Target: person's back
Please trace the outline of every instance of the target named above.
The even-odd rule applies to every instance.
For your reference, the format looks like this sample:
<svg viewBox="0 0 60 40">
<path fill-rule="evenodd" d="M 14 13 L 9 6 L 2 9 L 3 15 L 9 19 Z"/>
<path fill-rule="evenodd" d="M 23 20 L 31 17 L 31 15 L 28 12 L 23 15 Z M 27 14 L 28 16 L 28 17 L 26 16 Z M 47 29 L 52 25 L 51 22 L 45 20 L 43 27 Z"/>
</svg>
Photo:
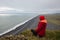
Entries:
<svg viewBox="0 0 60 40">
<path fill-rule="evenodd" d="M 44 16 L 40 16 L 39 18 L 40 20 L 37 27 L 35 31 L 32 30 L 33 34 L 38 35 L 41 37 L 45 36 L 46 26 L 47 26 L 47 22 Z"/>
<path fill-rule="evenodd" d="M 45 35 L 46 27 L 47 23 L 46 20 L 41 20 L 43 21 L 40 21 L 36 30 L 35 30 L 38 35 L 40 36 L 44 36 Z"/>
</svg>

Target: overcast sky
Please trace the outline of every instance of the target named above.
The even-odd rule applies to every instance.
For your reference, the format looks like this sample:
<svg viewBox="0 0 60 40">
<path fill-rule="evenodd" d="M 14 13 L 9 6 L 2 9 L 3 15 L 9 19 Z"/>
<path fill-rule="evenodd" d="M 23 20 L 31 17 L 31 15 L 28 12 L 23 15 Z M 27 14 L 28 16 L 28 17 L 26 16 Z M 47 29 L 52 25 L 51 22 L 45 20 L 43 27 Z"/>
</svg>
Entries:
<svg viewBox="0 0 60 40">
<path fill-rule="evenodd" d="M 1 9 L 5 8 L 4 11 L 7 7 L 9 10 L 9 8 L 22 11 L 23 12 L 38 12 L 36 13 L 43 12 L 60 12 L 60 0 L 0 0 L 0 9 L 3 8 Z"/>
</svg>

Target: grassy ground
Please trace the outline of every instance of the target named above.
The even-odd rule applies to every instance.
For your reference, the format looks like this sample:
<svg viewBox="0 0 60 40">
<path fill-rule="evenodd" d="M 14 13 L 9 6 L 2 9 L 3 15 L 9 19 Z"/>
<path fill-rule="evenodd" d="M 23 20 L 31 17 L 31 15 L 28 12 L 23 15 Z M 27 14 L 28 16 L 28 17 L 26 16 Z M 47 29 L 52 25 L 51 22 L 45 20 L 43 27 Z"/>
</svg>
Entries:
<svg viewBox="0 0 60 40">
<path fill-rule="evenodd" d="M 19 35 L 13 35 L 15 36 L 11 35 L 7 36 L 7 35 L 3 37 L 0 38 L 0 40 L 60 40 L 60 31 L 46 31 L 46 36 L 41 38 L 37 37 L 39 36 L 35 36 L 30 32 L 32 31 L 28 30 L 26 31 L 25 31 L 21 33 L 17 34 Z"/>
<path fill-rule="evenodd" d="M 48 22 L 50 22 L 57 25 L 60 25 L 60 21 L 52 19 L 48 19 Z"/>
<path fill-rule="evenodd" d="M 39 38 L 37 35 L 37 37 L 32 34 L 31 31 L 26 31 L 21 34 L 25 35 L 29 40 L 60 40 L 60 31 L 46 31 L 46 36 L 42 38 Z"/>
<path fill-rule="evenodd" d="M 49 23 L 50 22 L 54 24 L 59 25 L 60 25 L 60 13 L 59 15 L 55 14 L 57 15 L 50 15 L 46 16 L 46 17 Z"/>
</svg>

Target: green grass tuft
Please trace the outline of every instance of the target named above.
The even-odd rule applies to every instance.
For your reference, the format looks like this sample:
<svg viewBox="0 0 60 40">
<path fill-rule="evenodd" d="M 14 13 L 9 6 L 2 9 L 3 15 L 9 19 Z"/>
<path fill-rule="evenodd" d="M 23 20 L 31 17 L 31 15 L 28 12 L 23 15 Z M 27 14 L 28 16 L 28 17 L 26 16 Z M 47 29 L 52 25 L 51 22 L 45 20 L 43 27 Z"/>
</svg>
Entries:
<svg viewBox="0 0 60 40">
<path fill-rule="evenodd" d="M 28 30 L 21 33 L 22 34 L 26 36 L 24 37 L 28 37 L 28 40 L 60 40 L 60 31 L 46 31 L 46 36 L 41 38 L 40 39 L 37 35 L 37 37 L 32 34 L 30 30 Z"/>
<path fill-rule="evenodd" d="M 34 36 L 31 32 L 30 30 L 27 30 L 23 32 L 18 34 L 19 35 L 7 35 L 3 37 L 0 38 L 0 40 L 60 40 L 60 31 L 55 31 L 51 30 L 53 31 L 47 30 L 46 32 L 46 36 L 41 38 L 37 36 Z"/>
</svg>

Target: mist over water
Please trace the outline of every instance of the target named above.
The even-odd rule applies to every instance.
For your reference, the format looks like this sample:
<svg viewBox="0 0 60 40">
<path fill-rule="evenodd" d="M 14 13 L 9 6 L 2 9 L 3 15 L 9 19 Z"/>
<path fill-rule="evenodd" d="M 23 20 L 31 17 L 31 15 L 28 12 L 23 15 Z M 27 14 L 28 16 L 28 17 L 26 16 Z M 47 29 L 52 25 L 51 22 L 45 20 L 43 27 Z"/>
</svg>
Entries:
<svg viewBox="0 0 60 40">
<path fill-rule="evenodd" d="M 36 14 L 26 13 L 22 13 L 18 14 L 0 14 L 0 34 L 12 28 L 18 24 L 23 22 L 35 16 L 36 16 Z"/>
</svg>

